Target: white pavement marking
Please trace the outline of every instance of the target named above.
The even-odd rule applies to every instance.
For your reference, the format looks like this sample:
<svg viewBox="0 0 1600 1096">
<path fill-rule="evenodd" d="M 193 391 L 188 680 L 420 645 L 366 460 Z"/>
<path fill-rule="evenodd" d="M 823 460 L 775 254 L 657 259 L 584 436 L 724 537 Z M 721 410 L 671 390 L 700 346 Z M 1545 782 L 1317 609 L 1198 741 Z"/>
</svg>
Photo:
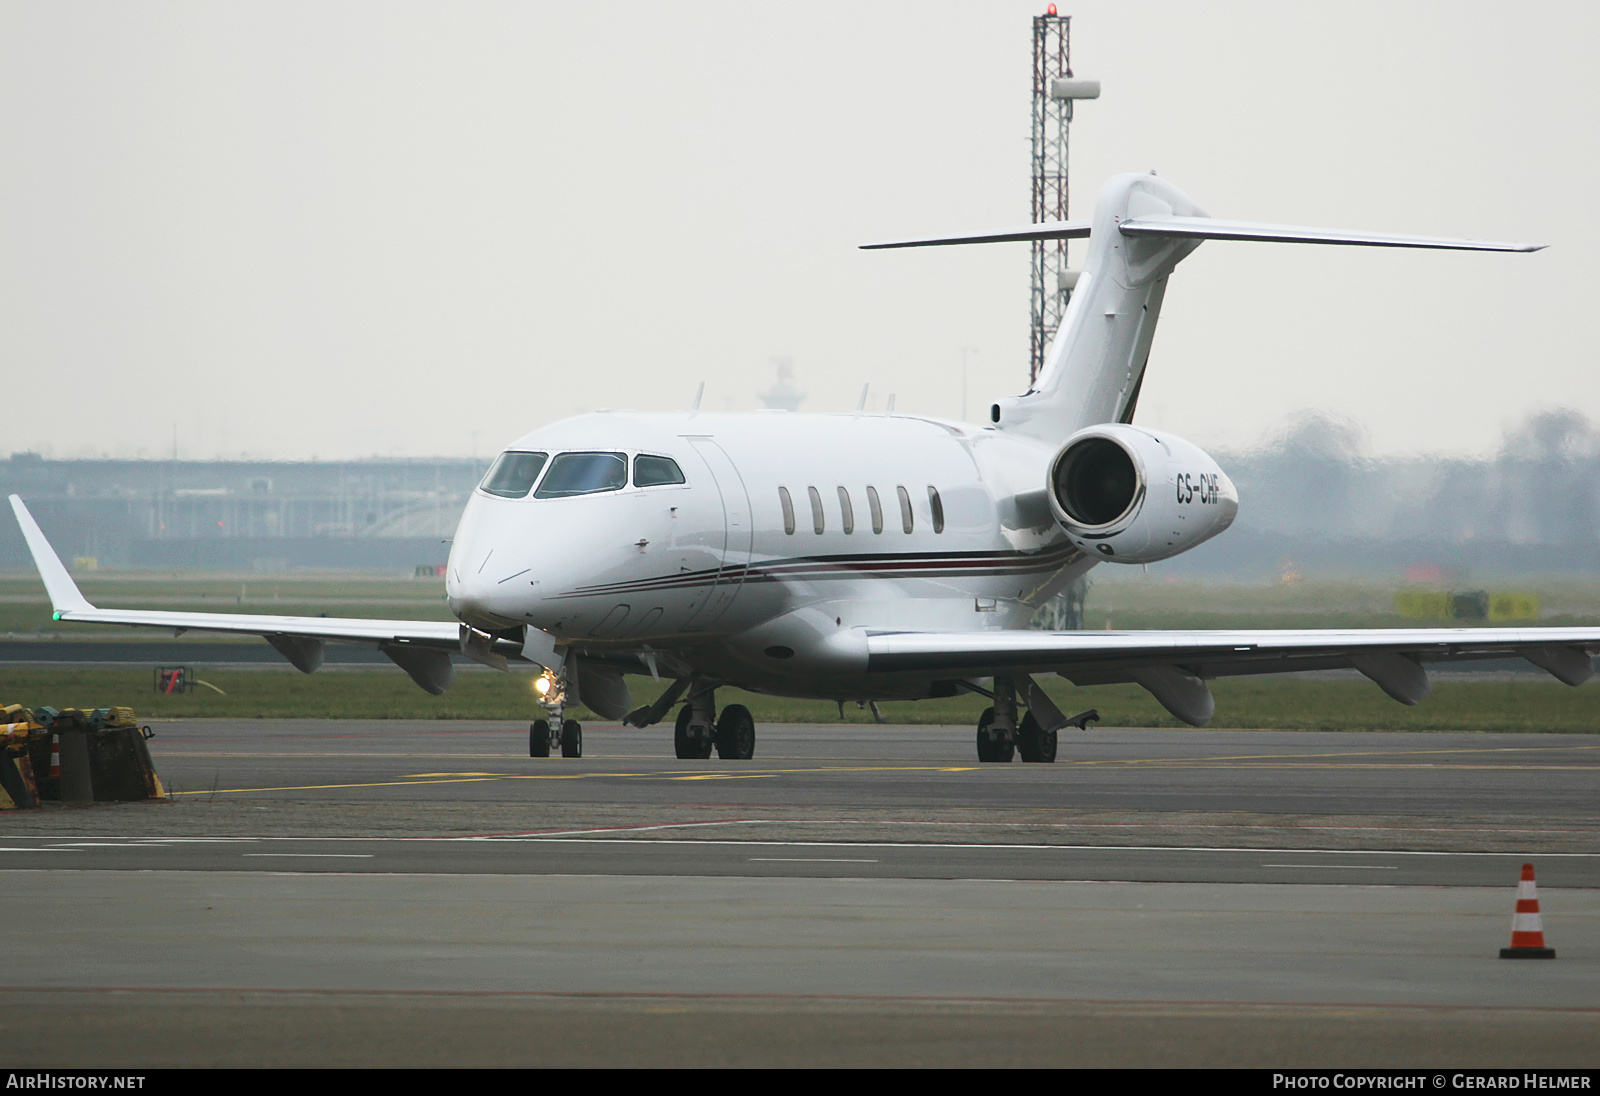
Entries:
<svg viewBox="0 0 1600 1096">
<path fill-rule="evenodd" d="M 1331 870 L 1399 870 L 1398 866 L 1376 865 L 1330 864 L 1299 864 L 1277 863 L 1265 863 L 1259 866 L 1270 868 L 1320 869 Z"/>
<path fill-rule="evenodd" d="M 278 858 L 374 858 L 375 854 L 327 854 L 283 852 L 281 853 L 246 853 L 241 856 L 248 858 L 252 857 L 263 858 L 269 857 Z"/>
<path fill-rule="evenodd" d="M 82 853 L 82 848 L 0 848 L 0 853 Z"/>
<path fill-rule="evenodd" d="M 751 862 L 795 862 L 818 863 L 879 863 L 877 859 L 845 858 L 791 857 L 784 858 L 780 857 L 755 857 L 747 859 Z"/>
</svg>

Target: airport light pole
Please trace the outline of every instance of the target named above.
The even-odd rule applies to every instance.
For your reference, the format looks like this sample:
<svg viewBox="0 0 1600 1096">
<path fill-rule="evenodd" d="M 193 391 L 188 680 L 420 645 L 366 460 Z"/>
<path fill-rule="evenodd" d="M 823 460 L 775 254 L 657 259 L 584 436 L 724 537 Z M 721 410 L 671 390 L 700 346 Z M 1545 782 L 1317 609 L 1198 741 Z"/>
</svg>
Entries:
<svg viewBox="0 0 1600 1096">
<path fill-rule="evenodd" d="M 1068 132 L 1075 101 L 1099 98 L 1100 81 L 1074 78 L 1070 65 L 1069 42 L 1070 17 L 1058 15 L 1055 3 L 1048 6 L 1047 13 L 1033 19 L 1032 222 L 1068 220 Z M 1045 354 L 1064 313 L 1076 275 L 1068 266 L 1066 240 L 1033 242 L 1032 247 L 1030 358 L 1030 383 L 1037 379 Z"/>
</svg>

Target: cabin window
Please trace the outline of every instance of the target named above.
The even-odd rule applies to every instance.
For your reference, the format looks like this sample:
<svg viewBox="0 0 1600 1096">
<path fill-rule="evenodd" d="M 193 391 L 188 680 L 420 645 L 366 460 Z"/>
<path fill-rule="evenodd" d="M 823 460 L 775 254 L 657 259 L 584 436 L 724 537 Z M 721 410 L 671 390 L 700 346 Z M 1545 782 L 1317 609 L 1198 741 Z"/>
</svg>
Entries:
<svg viewBox="0 0 1600 1096">
<path fill-rule="evenodd" d="M 634 486 L 645 487 L 665 485 L 680 485 L 686 482 L 679 466 L 672 458 L 658 456 L 641 455 L 634 457 Z"/>
<path fill-rule="evenodd" d="M 787 535 L 794 535 L 796 528 L 795 513 L 790 494 L 785 487 L 780 486 L 778 490 L 783 517 L 784 530 Z"/>
<path fill-rule="evenodd" d="M 507 451 L 499 456 L 479 486 L 487 493 L 506 498 L 523 498 L 529 493 L 548 459 L 548 454 L 543 452 L 529 452 Z"/>
<path fill-rule="evenodd" d="M 913 533 L 914 523 L 912 506 L 908 491 L 904 486 L 898 486 L 897 491 L 901 513 L 903 531 L 908 534 Z"/>
<path fill-rule="evenodd" d="M 815 534 L 820 535 L 824 532 L 824 512 L 820 494 L 816 487 L 812 486 L 807 488 L 811 507 Z"/>
<path fill-rule="evenodd" d="M 628 462 L 622 453 L 573 452 L 556 455 L 533 497 L 540 499 L 567 497 L 619 490 L 627 484 Z"/>
<path fill-rule="evenodd" d="M 884 525 L 882 505 L 877 490 L 872 486 L 867 486 L 866 491 L 868 499 L 871 519 L 872 530 L 874 534 L 882 534 Z"/>
<path fill-rule="evenodd" d="M 849 493 L 844 486 L 838 486 L 837 491 L 841 514 L 842 530 L 847 535 L 853 534 L 854 525 L 853 508 Z"/>
<path fill-rule="evenodd" d="M 936 487 L 928 485 L 928 493 L 934 533 L 938 534 L 944 531 L 945 519 L 942 501 Z"/>
</svg>

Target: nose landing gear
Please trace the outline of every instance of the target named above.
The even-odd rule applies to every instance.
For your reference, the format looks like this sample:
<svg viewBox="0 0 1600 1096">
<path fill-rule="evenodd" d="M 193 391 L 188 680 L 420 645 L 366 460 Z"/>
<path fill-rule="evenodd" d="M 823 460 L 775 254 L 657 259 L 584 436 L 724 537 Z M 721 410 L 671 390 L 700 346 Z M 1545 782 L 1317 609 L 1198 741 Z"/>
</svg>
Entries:
<svg viewBox="0 0 1600 1096">
<path fill-rule="evenodd" d="M 581 725 L 575 720 L 565 720 L 562 724 L 562 728 L 560 740 L 561 753 L 564 758 L 577 758 L 582 756 L 582 734 Z"/>
<path fill-rule="evenodd" d="M 551 721 L 543 719 L 535 720 L 529 727 L 529 757 L 550 757 L 553 746 L 558 746 L 563 758 L 577 758 L 582 756 L 582 725 L 576 720 L 561 720 L 558 714 L 556 723 L 560 728 L 559 732 L 554 731 Z"/>
<path fill-rule="evenodd" d="M 540 680 L 541 687 L 536 687 L 536 691 L 549 717 L 534 720 L 529 726 L 529 757 L 549 757 L 553 746 L 558 746 L 563 758 L 578 758 L 582 756 L 582 730 L 580 722 L 564 718 L 565 684 L 548 669 Z"/>
</svg>

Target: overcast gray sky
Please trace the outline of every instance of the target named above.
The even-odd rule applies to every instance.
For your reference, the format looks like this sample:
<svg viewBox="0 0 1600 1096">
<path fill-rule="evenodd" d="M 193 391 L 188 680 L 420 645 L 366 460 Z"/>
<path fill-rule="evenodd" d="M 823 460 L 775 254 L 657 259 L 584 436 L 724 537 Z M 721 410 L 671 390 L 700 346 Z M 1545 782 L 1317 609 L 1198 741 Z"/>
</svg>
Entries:
<svg viewBox="0 0 1600 1096">
<path fill-rule="evenodd" d="M 973 355 L 971 414 L 1026 382 L 1027 252 L 1025 244 L 865 254 L 855 244 L 904 234 L 1014 225 L 1027 219 L 1031 3 L 166 3 L 0 3 L 0 101 L 8 147 L 0 180 L 0 330 L 6 397 L 2 451 L 166 456 L 235 457 L 488 454 L 532 427 L 593 407 L 683 408 L 704 379 L 706 409 L 753 408 L 778 356 L 793 357 L 809 411 L 850 409 L 863 382 L 908 411 L 957 416 L 964 345 Z M 1507 425 L 1537 408 L 1568 404 L 1600 420 L 1592 315 L 1600 234 L 1600 140 L 1593 77 L 1600 4 L 1151 2 L 1072 3 L 1074 69 L 1104 82 L 1103 98 L 1080 107 L 1073 131 L 1073 213 L 1085 216 L 1106 174 L 1155 168 L 1217 216 L 1551 243 L 1538 255 L 1442 254 L 1210 242 L 1173 276 L 1140 417 L 1212 447 L 1252 444 L 1300 408 L 1321 408 L 1361 423 L 1373 451 L 1487 452 Z"/>
</svg>

